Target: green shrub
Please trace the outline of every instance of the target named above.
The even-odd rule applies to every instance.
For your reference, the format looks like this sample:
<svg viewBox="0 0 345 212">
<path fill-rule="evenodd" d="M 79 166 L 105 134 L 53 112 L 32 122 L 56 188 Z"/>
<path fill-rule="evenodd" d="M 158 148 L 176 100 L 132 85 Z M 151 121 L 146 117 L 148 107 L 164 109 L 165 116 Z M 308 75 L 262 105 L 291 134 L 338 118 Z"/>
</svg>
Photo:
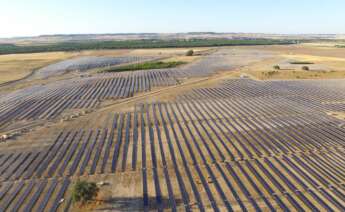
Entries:
<svg viewBox="0 0 345 212">
<path fill-rule="evenodd" d="M 129 71 L 142 70 L 159 69 L 170 68 L 174 68 L 181 65 L 186 64 L 186 62 L 180 61 L 171 61 L 167 62 L 159 61 L 150 61 L 148 62 L 126 65 L 105 70 L 105 72 L 114 72 Z"/>
<path fill-rule="evenodd" d="M 193 50 L 188 50 L 186 54 L 186 56 L 193 56 L 194 52 Z"/>
<path fill-rule="evenodd" d="M 73 188 L 72 195 L 72 199 L 74 203 L 79 202 L 83 204 L 84 204 L 96 197 L 99 191 L 99 189 L 96 184 L 96 183 L 93 182 L 81 181 L 78 180 L 74 186 Z"/>
</svg>

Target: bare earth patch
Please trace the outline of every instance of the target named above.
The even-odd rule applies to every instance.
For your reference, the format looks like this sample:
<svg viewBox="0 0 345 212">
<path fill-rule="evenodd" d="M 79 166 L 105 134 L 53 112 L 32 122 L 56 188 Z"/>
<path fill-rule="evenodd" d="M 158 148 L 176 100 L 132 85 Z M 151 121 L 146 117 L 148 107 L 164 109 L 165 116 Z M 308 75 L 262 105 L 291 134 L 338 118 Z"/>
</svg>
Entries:
<svg viewBox="0 0 345 212">
<path fill-rule="evenodd" d="M 341 120 L 345 120 L 345 112 L 330 112 L 328 113 L 327 114 Z"/>
</svg>

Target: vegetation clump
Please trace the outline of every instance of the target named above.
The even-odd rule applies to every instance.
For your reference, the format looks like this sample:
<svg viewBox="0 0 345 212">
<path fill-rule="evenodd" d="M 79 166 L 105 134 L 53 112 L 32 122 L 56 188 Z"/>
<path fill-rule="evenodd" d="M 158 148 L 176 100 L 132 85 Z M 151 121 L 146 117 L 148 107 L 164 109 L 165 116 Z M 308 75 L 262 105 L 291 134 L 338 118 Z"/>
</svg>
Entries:
<svg viewBox="0 0 345 212">
<path fill-rule="evenodd" d="M 189 50 L 188 52 L 187 50 L 186 56 L 193 56 L 194 55 L 194 51 L 193 50 Z"/>
<path fill-rule="evenodd" d="M 141 40 L 110 41 L 84 41 L 62 42 L 49 44 L 29 45 L 1 44 L 0 45 L 0 54 L 32 53 L 44 52 L 65 51 L 97 50 L 102 49 L 125 49 L 148 48 L 165 48 L 200 47 L 223 46 L 230 46 L 253 45 L 278 45 L 291 44 L 295 43 L 291 40 L 258 39 L 248 40 L 244 39 L 191 39 L 187 40 L 181 39 L 164 40 L 158 39 L 143 39 Z"/>
<path fill-rule="evenodd" d="M 171 61 L 167 62 L 159 61 L 152 61 L 148 62 L 140 63 L 136 64 L 132 64 L 118 67 L 106 70 L 105 72 L 112 72 L 131 71 L 140 70 L 157 69 L 170 68 L 174 68 L 181 65 L 186 64 L 186 62 L 180 61 Z"/>
<path fill-rule="evenodd" d="M 290 64 L 299 65 L 306 65 L 315 64 L 313 62 L 301 61 L 292 61 L 294 62 L 290 62 Z"/>
<path fill-rule="evenodd" d="M 274 75 L 279 73 L 279 71 L 275 70 L 274 71 L 262 72 L 263 75 L 267 77 L 272 77 Z"/>
<path fill-rule="evenodd" d="M 280 70 L 280 66 L 278 65 L 274 65 L 273 68 L 275 70 Z"/>
<path fill-rule="evenodd" d="M 78 203 L 84 204 L 90 201 L 96 197 L 99 191 L 99 189 L 96 184 L 96 183 L 93 182 L 81 181 L 78 180 L 74 186 L 73 189 L 72 194 L 72 198 L 73 202 Z"/>
<path fill-rule="evenodd" d="M 307 66 L 302 66 L 302 70 L 305 71 L 309 71 L 311 69 Z"/>
</svg>

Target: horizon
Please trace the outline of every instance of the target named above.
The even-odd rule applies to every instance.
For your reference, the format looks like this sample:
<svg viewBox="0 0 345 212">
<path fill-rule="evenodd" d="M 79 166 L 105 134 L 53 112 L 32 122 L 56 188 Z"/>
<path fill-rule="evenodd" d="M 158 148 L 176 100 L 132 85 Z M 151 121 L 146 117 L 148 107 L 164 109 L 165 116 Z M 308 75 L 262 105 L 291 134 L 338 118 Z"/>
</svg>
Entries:
<svg viewBox="0 0 345 212">
<path fill-rule="evenodd" d="M 4 37 L 0 37 L 0 39 L 9 39 L 30 38 L 42 37 L 55 36 L 72 36 L 95 35 L 93 36 L 102 35 L 130 35 L 151 34 L 194 34 L 198 33 L 209 34 L 250 34 L 271 35 L 278 35 L 287 36 L 291 35 L 293 36 L 310 35 L 345 35 L 345 33 L 291 33 L 287 34 L 283 33 L 275 33 L 255 32 L 208 32 L 204 31 L 206 32 L 137 32 L 129 33 L 125 32 L 107 33 L 89 33 L 73 34 L 75 33 L 69 34 L 70 33 L 63 34 L 65 33 L 59 34 L 44 34 L 28 36 L 22 36 Z"/>
<path fill-rule="evenodd" d="M 345 23 L 340 20 L 345 20 L 345 15 L 342 10 L 345 6 L 345 2 L 338 0 L 332 0 L 325 2 L 321 0 L 292 0 L 288 2 L 264 0 L 259 1 L 247 0 L 240 2 L 230 2 L 223 0 L 215 2 L 208 0 L 185 2 L 181 0 L 169 1 L 162 4 L 157 0 L 150 0 L 146 1 L 134 0 L 123 2 L 115 2 L 108 0 L 99 1 L 91 0 L 86 1 L 76 0 L 72 1 L 62 0 L 50 0 L 42 2 L 37 0 L 33 0 L 29 2 L 9 1 L 0 0 L 0 7 L 3 8 L 1 21 L 0 38 L 33 37 L 47 35 L 117 34 L 166 33 L 210 32 L 221 33 L 271 34 L 299 35 L 308 34 L 345 34 Z"/>
</svg>

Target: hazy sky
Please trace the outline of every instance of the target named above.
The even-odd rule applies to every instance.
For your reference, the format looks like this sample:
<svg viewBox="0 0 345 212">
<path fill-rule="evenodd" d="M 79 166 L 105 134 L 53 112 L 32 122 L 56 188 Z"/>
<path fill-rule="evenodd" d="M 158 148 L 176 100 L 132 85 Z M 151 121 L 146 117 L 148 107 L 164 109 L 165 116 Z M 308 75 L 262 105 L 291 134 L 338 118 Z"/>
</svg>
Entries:
<svg viewBox="0 0 345 212">
<path fill-rule="evenodd" d="M 0 0 L 0 37 L 23 36 L 46 34 L 102 33 L 167 32 L 212 31 L 219 32 L 248 32 L 281 33 L 345 33 L 345 0 L 20 0 Z"/>
</svg>

